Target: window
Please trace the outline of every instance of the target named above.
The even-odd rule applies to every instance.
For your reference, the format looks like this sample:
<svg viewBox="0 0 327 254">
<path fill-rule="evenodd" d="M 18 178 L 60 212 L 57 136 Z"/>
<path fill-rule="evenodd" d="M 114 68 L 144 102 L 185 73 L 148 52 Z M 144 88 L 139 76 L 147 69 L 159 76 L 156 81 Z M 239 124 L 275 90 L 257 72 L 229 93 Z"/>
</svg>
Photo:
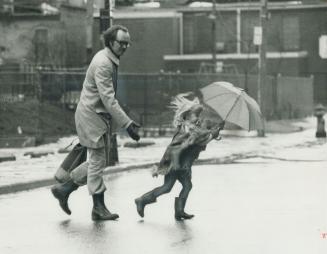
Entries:
<svg viewBox="0 0 327 254">
<path fill-rule="evenodd" d="M 184 24 L 184 32 L 183 30 L 184 38 L 184 46 L 183 44 L 184 49 L 184 53 L 193 53 L 193 52 L 195 48 L 195 38 L 196 34 L 194 22 L 191 17 L 185 15 Z"/>
<path fill-rule="evenodd" d="M 300 37 L 299 18 L 296 16 L 286 16 L 288 17 L 283 17 L 282 30 L 282 36 L 283 50 L 286 51 L 292 51 L 299 50 L 300 48 Z"/>
</svg>

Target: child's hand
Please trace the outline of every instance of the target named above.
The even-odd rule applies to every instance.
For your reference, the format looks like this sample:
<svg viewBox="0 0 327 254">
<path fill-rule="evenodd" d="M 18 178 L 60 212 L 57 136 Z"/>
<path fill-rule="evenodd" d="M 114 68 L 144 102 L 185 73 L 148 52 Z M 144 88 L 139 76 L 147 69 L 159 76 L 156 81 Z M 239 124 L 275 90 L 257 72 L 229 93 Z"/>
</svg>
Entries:
<svg viewBox="0 0 327 254">
<path fill-rule="evenodd" d="M 215 138 L 215 140 L 219 141 L 223 138 L 221 136 L 217 136 L 219 137 Z"/>
<path fill-rule="evenodd" d="M 225 121 L 222 121 L 219 125 L 219 127 L 221 130 L 224 129 L 225 123 Z"/>
<path fill-rule="evenodd" d="M 217 128 L 213 129 L 211 133 L 212 133 L 212 137 L 215 139 L 218 138 L 220 130 L 221 130 L 220 126 Z"/>
</svg>

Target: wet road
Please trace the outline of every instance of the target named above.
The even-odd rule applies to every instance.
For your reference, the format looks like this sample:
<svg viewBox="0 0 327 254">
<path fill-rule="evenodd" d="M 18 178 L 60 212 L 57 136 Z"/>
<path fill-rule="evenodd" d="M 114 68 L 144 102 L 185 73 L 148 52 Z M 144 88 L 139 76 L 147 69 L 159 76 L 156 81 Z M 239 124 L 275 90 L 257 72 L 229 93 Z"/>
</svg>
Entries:
<svg viewBox="0 0 327 254">
<path fill-rule="evenodd" d="M 159 198 L 158 202 L 147 207 L 145 211 L 145 217 L 142 221 L 135 211 L 134 198 L 161 184 L 163 178 L 152 178 L 148 169 L 107 176 L 106 181 L 110 195 L 106 195 L 106 201 L 111 211 L 119 213 L 120 217 L 118 221 L 96 222 L 91 221 L 91 200 L 85 187 L 73 193 L 70 199 L 70 206 L 73 212 L 72 216 L 66 216 L 60 209 L 55 199 L 51 196 L 49 188 L 43 188 L 27 192 L 0 196 L 0 253 L 42 253 L 97 254 L 108 253 L 112 254 L 143 253 L 180 253 L 209 254 L 213 253 L 232 254 L 290 254 L 327 253 L 327 170 L 324 166 L 325 162 L 294 162 L 257 159 L 251 159 L 234 164 L 222 165 L 195 166 L 193 173 L 193 188 L 185 211 L 196 214 L 193 220 L 182 222 L 175 222 L 173 209 L 174 199 L 180 189 L 178 182 L 172 192 Z"/>
</svg>

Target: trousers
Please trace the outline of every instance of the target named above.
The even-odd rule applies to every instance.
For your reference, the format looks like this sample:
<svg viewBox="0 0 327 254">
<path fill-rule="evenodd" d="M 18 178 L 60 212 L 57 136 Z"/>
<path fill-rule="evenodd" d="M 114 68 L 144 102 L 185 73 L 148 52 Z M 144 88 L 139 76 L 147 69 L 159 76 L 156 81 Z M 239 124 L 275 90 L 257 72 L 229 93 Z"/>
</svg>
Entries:
<svg viewBox="0 0 327 254">
<path fill-rule="evenodd" d="M 109 165 L 109 152 L 111 143 L 110 139 L 112 130 L 111 125 L 111 115 L 104 113 L 99 113 L 100 118 L 103 120 L 107 127 L 107 132 L 102 137 L 104 146 L 99 148 L 95 148 L 87 147 L 88 161 L 81 164 L 70 172 L 70 178 L 77 184 L 81 186 L 87 184 L 89 193 L 91 195 L 102 193 L 107 189 L 104 183 L 103 176 L 104 169 Z"/>
<path fill-rule="evenodd" d="M 182 187 L 181 191 L 179 195 L 179 198 L 183 198 L 186 200 L 192 188 L 191 174 L 191 170 L 187 170 L 175 170 L 171 171 L 164 177 L 164 181 L 163 185 L 158 187 L 147 193 L 148 194 L 156 198 L 162 195 L 170 192 L 174 185 L 177 180 L 181 183 Z"/>
<path fill-rule="evenodd" d="M 107 135 L 104 135 L 105 142 L 105 146 L 101 148 L 87 148 L 88 156 L 88 161 L 81 164 L 77 167 L 71 171 L 70 176 L 74 183 L 78 184 L 80 187 L 87 184 L 90 195 L 98 194 L 104 192 L 106 189 L 103 178 L 103 172 L 106 167 L 109 163 L 109 139 Z"/>
</svg>

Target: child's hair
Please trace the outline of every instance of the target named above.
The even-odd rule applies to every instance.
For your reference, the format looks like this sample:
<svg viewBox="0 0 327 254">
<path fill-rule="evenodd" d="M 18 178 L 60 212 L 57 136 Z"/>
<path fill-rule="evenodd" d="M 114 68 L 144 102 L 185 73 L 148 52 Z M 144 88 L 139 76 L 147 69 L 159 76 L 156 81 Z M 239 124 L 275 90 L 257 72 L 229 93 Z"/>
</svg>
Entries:
<svg viewBox="0 0 327 254">
<path fill-rule="evenodd" d="M 196 116 L 197 117 L 199 117 L 203 110 L 203 106 L 199 104 L 197 105 L 195 105 L 191 106 L 191 108 L 182 113 L 181 116 L 184 120 L 187 120 L 192 114 Z"/>
<path fill-rule="evenodd" d="M 196 97 L 192 100 L 185 97 L 191 94 L 189 93 L 184 93 L 176 96 L 172 101 L 170 106 L 175 112 L 173 123 L 174 126 L 177 127 L 183 124 L 183 123 L 190 114 L 193 113 L 197 116 L 199 116 L 203 110 L 203 106 L 200 103 L 198 98 Z"/>
</svg>

